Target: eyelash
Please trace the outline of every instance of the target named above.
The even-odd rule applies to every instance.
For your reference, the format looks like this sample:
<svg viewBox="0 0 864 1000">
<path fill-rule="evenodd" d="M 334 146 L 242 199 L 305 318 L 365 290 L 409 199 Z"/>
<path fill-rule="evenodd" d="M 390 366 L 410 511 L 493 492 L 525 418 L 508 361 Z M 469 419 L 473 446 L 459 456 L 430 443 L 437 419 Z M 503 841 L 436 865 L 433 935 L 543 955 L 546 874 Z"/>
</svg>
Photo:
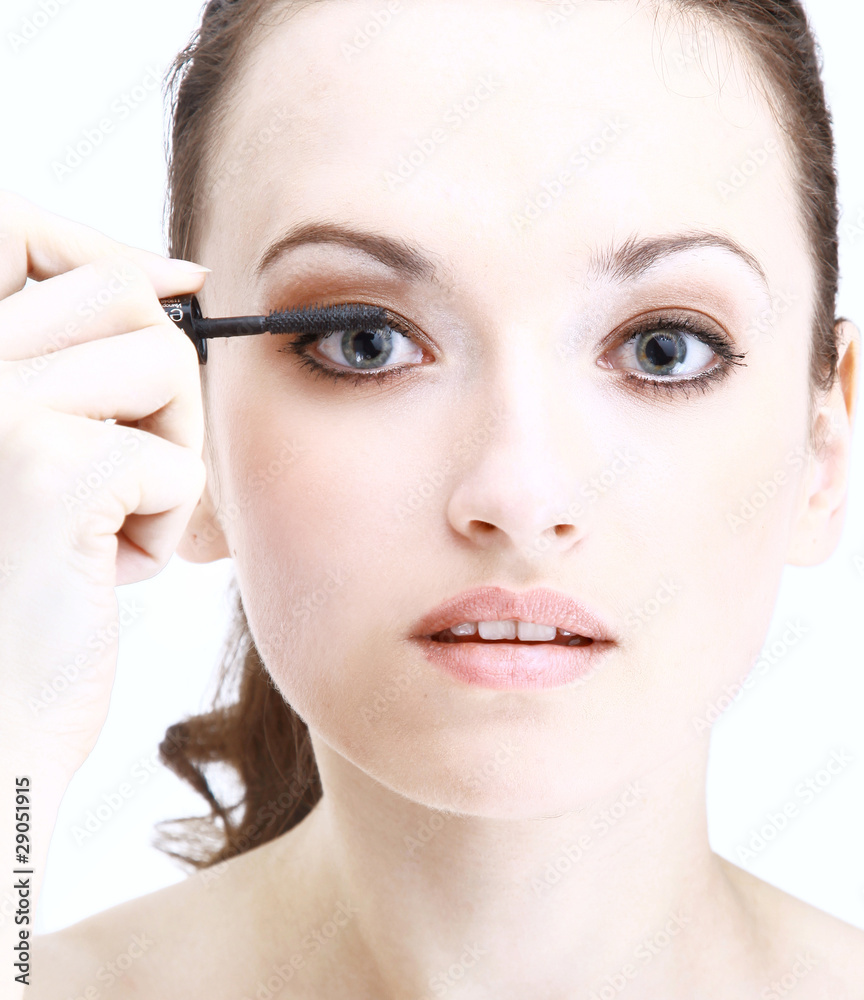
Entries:
<svg viewBox="0 0 864 1000">
<path fill-rule="evenodd" d="M 400 374 L 417 365 L 403 365 L 365 374 L 348 370 L 343 371 L 333 366 L 320 363 L 306 352 L 305 348 L 324 339 L 339 330 L 338 326 L 334 325 L 333 329 L 324 334 L 314 332 L 291 335 L 292 339 L 286 344 L 276 349 L 281 353 L 292 353 L 296 354 L 302 367 L 308 369 L 315 378 L 329 377 L 336 381 L 347 380 L 354 385 L 374 383 L 380 384 Z M 410 327 L 397 316 L 389 311 L 385 310 L 387 326 L 414 341 L 416 337 Z"/>
<path fill-rule="evenodd" d="M 625 329 L 625 336 L 616 340 L 609 349 L 624 346 L 638 339 L 643 333 L 667 330 L 689 333 L 711 349 L 720 358 L 713 367 L 695 375 L 671 378 L 655 378 L 626 370 L 621 373 L 625 380 L 638 391 L 655 395 L 659 392 L 665 392 L 667 396 L 674 397 L 680 394 L 689 400 L 689 389 L 695 389 L 704 394 L 712 383 L 719 383 L 729 376 L 734 367 L 746 367 L 744 360 L 746 353 L 736 353 L 731 339 L 723 332 L 686 314 L 677 314 L 673 312 L 653 313 Z"/>
<path fill-rule="evenodd" d="M 685 399 L 689 399 L 688 389 L 694 388 L 704 395 L 711 383 L 718 383 L 726 378 L 735 366 L 743 366 L 746 353 L 736 354 L 730 339 L 723 333 L 697 321 L 692 316 L 669 313 L 654 313 L 649 317 L 627 328 L 624 336 L 613 343 L 609 350 L 625 346 L 647 332 L 667 330 L 689 333 L 717 354 L 719 361 L 711 368 L 694 376 L 657 378 L 625 370 L 619 372 L 633 388 L 640 392 L 654 394 L 664 391 L 670 398 L 683 393 Z M 413 364 L 362 373 L 339 369 L 316 360 L 304 349 L 338 331 L 339 327 L 335 326 L 325 334 L 315 332 L 293 334 L 289 343 L 276 349 L 281 353 L 294 353 L 302 366 L 316 378 L 328 377 L 335 381 L 347 380 L 353 385 L 374 383 L 381 384 L 419 366 Z M 410 327 L 396 315 L 385 310 L 388 326 L 409 339 L 417 342 Z"/>
</svg>

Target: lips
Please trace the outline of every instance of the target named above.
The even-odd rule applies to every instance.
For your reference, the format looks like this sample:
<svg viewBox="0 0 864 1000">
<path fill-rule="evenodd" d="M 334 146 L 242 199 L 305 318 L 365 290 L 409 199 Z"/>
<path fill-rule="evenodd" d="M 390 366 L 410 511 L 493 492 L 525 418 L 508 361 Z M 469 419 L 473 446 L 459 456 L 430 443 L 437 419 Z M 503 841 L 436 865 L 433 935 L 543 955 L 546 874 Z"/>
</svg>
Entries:
<svg viewBox="0 0 864 1000">
<path fill-rule="evenodd" d="M 527 592 L 519 593 L 498 586 L 487 586 L 465 591 L 435 608 L 414 625 L 412 631 L 412 638 L 431 638 L 441 631 L 466 622 L 489 621 L 514 619 L 548 625 L 600 642 L 611 641 L 612 637 L 609 629 L 596 613 L 563 593 L 546 588 L 536 588 Z"/>
</svg>

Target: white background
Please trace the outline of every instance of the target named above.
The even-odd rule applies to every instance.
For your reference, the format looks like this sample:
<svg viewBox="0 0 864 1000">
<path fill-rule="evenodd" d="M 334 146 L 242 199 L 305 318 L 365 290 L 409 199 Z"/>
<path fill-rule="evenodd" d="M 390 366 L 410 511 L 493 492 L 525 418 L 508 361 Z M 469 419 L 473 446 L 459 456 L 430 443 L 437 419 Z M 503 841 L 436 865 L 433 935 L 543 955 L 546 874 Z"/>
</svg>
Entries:
<svg viewBox="0 0 864 1000">
<path fill-rule="evenodd" d="M 787 569 L 768 645 L 794 620 L 810 628 L 715 726 L 708 792 L 710 830 L 713 849 L 764 879 L 864 929 L 864 659 L 859 629 L 864 607 L 864 432 L 859 421 L 849 514 L 841 547 L 830 561 L 817 569 Z M 121 121 L 114 101 L 163 73 L 198 23 L 200 0 L 89 0 L 43 1 L 55 14 L 34 38 L 19 46 L 12 37 L 41 10 L 38 0 L 4 0 L 0 17 L 0 117 L 3 139 L 0 185 L 132 245 L 163 252 L 164 113 L 161 89 L 154 89 Z M 149 844 L 154 820 L 205 812 L 202 801 L 164 768 L 148 771 L 166 726 L 203 707 L 226 627 L 225 588 L 232 571 L 228 559 L 202 567 L 175 558 L 154 581 L 118 589 L 134 620 L 123 631 L 118 672 L 108 719 L 97 747 L 75 777 L 64 800 L 52 846 L 36 931 L 52 931 L 117 903 L 183 879 L 183 872 Z M 836 125 L 844 221 L 841 246 L 842 282 L 838 313 L 864 323 L 864 152 L 859 116 L 864 91 L 858 66 L 864 23 L 863 5 L 835 0 L 809 0 L 808 6 L 825 54 L 825 79 Z M 58 178 L 52 165 L 105 116 L 113 119 L 113 132 L 68 176 Z M 798 803 L 798 818 L 745 863 L 736 851 L 787 802 Z M 809 806 L 795 790 L 801 781 L 816 774 L 836 749 L 853 758 Z M 136 790 L 110 818 L 84 839 L 76 831 L 126 781 Z"/>
</svg>

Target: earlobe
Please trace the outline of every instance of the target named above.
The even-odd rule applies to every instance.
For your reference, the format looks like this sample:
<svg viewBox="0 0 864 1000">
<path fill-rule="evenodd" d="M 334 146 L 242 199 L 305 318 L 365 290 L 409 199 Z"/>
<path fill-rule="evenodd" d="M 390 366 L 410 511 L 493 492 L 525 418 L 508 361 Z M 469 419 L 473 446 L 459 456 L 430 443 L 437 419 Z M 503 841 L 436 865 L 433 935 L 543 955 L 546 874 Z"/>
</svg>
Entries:
<svg viewBox="0 0 864 1000">
<path fill-rule="evenodd" d="M 797 566 L 813 566 L 824 562 L 834 552 L 842 534 L 845 516 L 850 469 L 852 434 L 857 408 L 861 358 L 861 334 L 850 321 L 841 320 L 836 327 L 839 349 L 838 375 L 834 386 L 817 411 L 816 440 L 819 446 L 817 451 L 811 454 L 797 517 L 787 553 L 786 563 Z"/>
<path fill-rule="evenodd" d="M 218 519 L 216 510 L 211 497 L 208 482 L 176 549 L 176 554 L 185 561 L 195 563 L 205 563 L 224 558 L 231 558 L 228 543 Z"/>
</svg>

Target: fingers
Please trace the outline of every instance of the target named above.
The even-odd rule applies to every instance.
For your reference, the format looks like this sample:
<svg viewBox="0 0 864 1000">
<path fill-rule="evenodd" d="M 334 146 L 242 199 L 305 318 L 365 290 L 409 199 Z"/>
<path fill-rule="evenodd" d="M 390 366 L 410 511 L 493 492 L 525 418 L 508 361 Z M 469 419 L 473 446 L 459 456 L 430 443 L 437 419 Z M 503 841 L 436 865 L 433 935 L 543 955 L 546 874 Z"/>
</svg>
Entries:
<svg viewBox="0 0 864 1000">
<path fill-rule="evenodd" d="M 159 324 L 174 326 L 168 319 L 147 274 L 130 259 L 115 255 L 98 259 L 45 282 L 32 284 L 0 301 L 0 358 L 9 361 L 39 357 L 60 349 L 131 330 Z"/>
<path fill-rule="evenodd" d="M 203 284 L 206 270 L 123 245 L 92 229 L 51 214 L 16 196 L 0 191 L 0 496 L 16 532 L 37 547 L 50 538 L 49 550 L 91 586 L 122 584 L 148 578 L 163 567 L 175 550 L 204 487 L 205 469 L 201 456 L 204 428 L 198 355 L 192 342 L 166 315 L 159 298 L 198 292 Z"/>
<path fill-rule="evenodd" d="M 131 260 L 146 273 L 152 283 L 158 298 L 198 291 L 204 281 L 200 271 L 190 262 L 174 263 L 157 254 L 122 244 L 89 227 L 54 214 L 11 192 L 0 191 L 0 300 L 23 288 L 28 277 L 41 282 L 98 258 L 120 255 Z"/>
<path fill-rule="evenodd" d="M 2 428 L 4 466 L 14 480 L 19 512 L 16 519 L 22 533 L 36 537 L 53 552 L 53 558 L 73 560 L 75 571 L 92 575 L 94 565 L 110 570 L 117 563 L 117 579 L 100 581 L 110 586 L 147 579 L 163 568 L 174 552 L 207 480 L 205 464 L 197 453 L 147 432 L 122 425 L 108 425 L 69 413 L 45 412 L 29 402 L 20 408 L 12 425 Z M 41 455 L 38 464 L 31 461 L 34 454 Z"/>
<path fill-rule="evenodd" d="M 14 396 L 50 409 L 100 421 L 112 418 L 127 424 L 136 422 L 139 427 L 199 454 L 203 445 L 203 410 L 197 353 L 192 341 L 163 316 L 163 324 L 65 348 L 40 359 L 37 366 L 31 359 L 0 365 L 0 391 L 9 402 Z"/>
</svg>

